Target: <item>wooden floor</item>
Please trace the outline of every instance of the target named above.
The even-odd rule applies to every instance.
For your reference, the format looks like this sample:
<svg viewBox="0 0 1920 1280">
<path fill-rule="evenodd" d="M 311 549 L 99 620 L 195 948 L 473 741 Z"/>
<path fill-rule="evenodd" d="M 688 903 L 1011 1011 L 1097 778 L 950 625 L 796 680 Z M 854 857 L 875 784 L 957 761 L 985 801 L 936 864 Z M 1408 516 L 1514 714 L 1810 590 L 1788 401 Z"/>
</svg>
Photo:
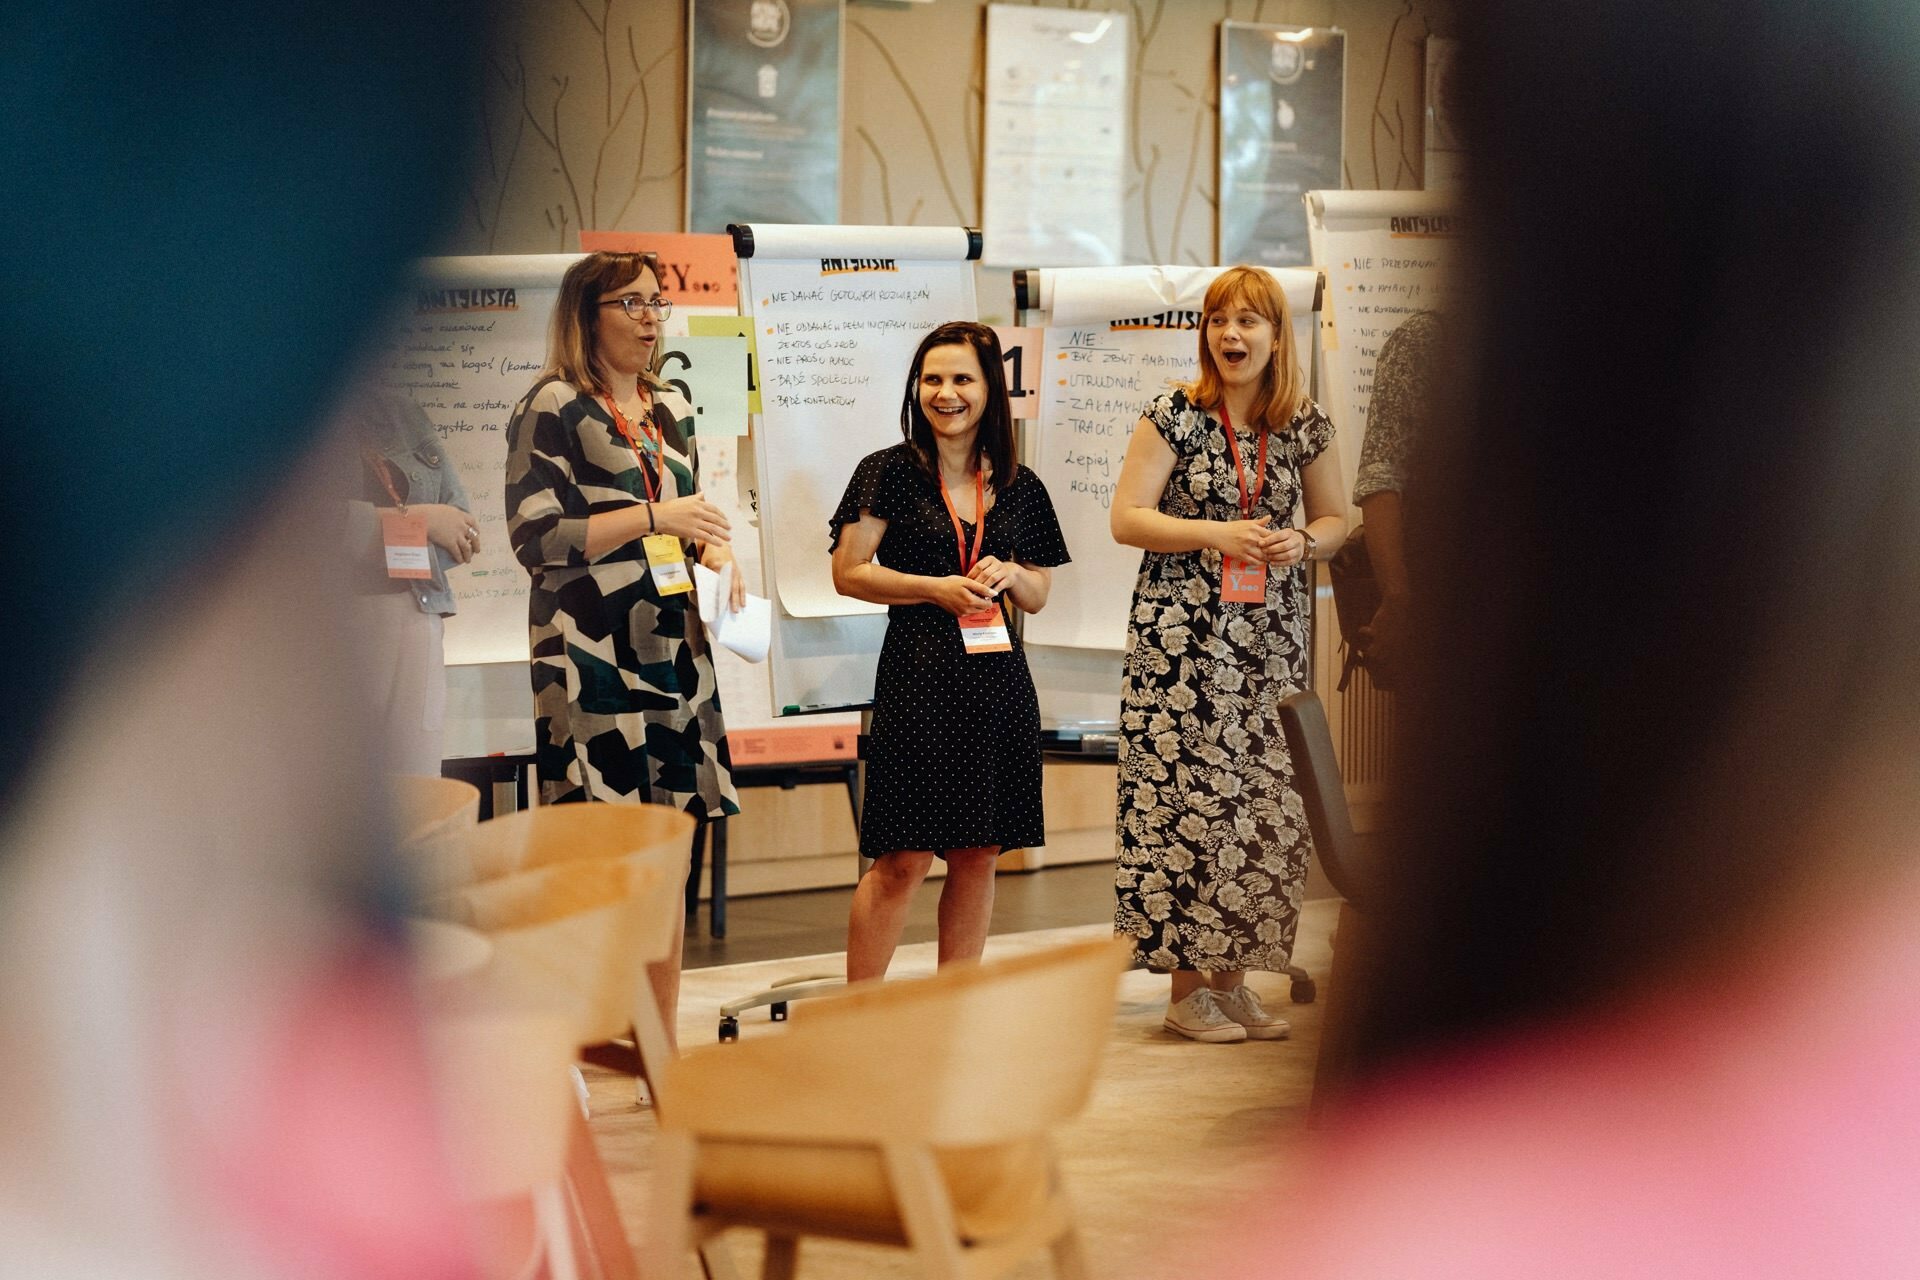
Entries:
<svg viewBox="0 0 1920 1280">
<path fill-rule="evenodd" d="M 850 887 L 729 899 L 727 910 L 728 937 L 716 940 L 707 936 L 708 910 L 703 902 L 696 925 L 687 932 L 683 967 L 690 969 L 841 952 L 846 947 L 846 927 L 853 891 Z M 991 932 L 995 936 L 1111 921 L 1114 907 L 1112 867 L 1109 863 L 1092 863 L 997 876 Z M 902 945 L 935 940 L 940 881 L 929 881 L 915 896 Z"/>
<path fill-rule="evenodd" d="M 686 937 L 683 968 L 691 969 L 842 952 L 846 945 L 846 927 L 853 889 L 848 887 L 729 899 L 727 910 L 728 937 L 719 940 L 708 936 L 709 910 L 704 902 Z M 1052 867 L 998 876 L 990 935 L 1017 934 L 1111 921 L 1114 907 L 1112 862 L 1104 861 Z M 929 881 L 915 896 L 902 945 L 935 940 L 939 881 Z M 1305 888 L 1306 901 L 1336 897 L 1314 865 Z"/>
</svg>

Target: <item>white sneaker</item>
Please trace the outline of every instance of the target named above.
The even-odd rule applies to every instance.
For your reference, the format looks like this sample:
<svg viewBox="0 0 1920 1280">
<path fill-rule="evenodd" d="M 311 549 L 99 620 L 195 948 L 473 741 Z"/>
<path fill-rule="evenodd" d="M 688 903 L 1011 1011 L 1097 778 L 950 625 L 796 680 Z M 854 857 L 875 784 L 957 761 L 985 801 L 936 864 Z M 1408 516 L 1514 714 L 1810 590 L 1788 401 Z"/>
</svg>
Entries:
<svg viewBox="0 0 1920 1280">
<path fill-rule="evenodd" d="M 1238 1042 L 1247 1039 L 1247 1029 L 1224 1014 L 1215 1000 L 1215 993 L 1209 988 L 1201 986 L 1180 1002 L 1171 1004 L 1163 1021 L 1166 1029 L 1193 1040 L 1214 1043 Z"/>
<path fill-rule="evenodd" d="M 1287 1039 L 1290 1033 L 1289 1022 L 1266 1011 L 1256 992 L 1243 984 L 1225 992 L 1213 990 L 1214 1001 L 1221 1014 L 1244 1029 L 1246 1036 L 1251 1039 L 1268 1040 Z"/>
</svg>

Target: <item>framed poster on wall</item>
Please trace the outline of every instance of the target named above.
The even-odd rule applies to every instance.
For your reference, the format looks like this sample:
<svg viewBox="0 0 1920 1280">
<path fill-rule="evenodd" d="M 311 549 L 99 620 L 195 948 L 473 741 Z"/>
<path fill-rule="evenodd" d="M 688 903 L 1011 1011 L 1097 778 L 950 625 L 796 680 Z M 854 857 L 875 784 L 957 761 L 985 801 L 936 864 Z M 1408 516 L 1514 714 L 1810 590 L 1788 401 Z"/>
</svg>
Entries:
<svg viewBox="0 0 1920 1280">
<path fill-rule="evenodd" d="M 1248 263 L 1272 267 L 1306 264 L 1310 259 L 1304 193 L 1343 187 L 1344 79 L 1345 33 L 1339 29 L 1264 25 L 1228 21 L 1221 23 L 1218 251 L 1221 264 Z"/>
<path fill-rule="evenodd" d="M 843 30 L 842 0 L 689 0 L 688 61 L 687 230 L 694 232 L 722 232 L 733 222 L 838 224 Z"/>
</svg>

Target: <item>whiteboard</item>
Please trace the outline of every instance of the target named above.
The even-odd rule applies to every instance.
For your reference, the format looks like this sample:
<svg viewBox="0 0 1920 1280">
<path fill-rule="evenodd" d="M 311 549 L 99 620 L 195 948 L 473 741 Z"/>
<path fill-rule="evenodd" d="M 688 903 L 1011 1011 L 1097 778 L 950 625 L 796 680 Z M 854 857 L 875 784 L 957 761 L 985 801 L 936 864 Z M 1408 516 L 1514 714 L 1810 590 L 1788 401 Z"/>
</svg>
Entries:
<svg viewBox="0 0 1920 1280">
<path fill-rule="evenodd" d="M 1197 376 L 1200 315 L 1206 290 L 1225 267 L 1145 266 L 1027 271 L 1025 322 L 1045 327 L 1041 417 L 1026 443 L 1027 462 L 1048 486 L 1074 563 L 1055 573 L 1047 609 L 1023 619 L 1023 635 L 1048 725 L 1115 722 L 1128 610 L 1142 552 L 1113 541 L 1109 525 L 1112 495 L 1132 433 L 1146 405 L 1174 382 L 1189 382 Z M 1288 298 L 1297 350 L 1305 359 L 1311 351 L 1320 275 L 1311 269 L 1270 269 Z"/>
<path fill-rule="evenodd" d="M 829 520 L 862 457 L 899 442 L 902 399 L 912 354 L 927 331 L 945 321 L 977 319 L 972 266 L 981 245 L 978 231 L 964 228 L 756 225 L 731 227 L 739 260 L 742 315 L 751 316 L 758 352 L 763 410 L 754 427 L 763 567 L 774 608 L 770 672 L 775 712 L 793 714 L 862 706 L 872 700 L 875 669 L 886 623 L 885 608 L 839 595 L 831 581 Z"/>
<path fill-rule="evenodd" d="M 1331 304 L 1322 316 L 1321 377 L 1337 433 L 1345 494 L 1351 495 L 1361 453 L 1379 350 L 1394 329 L 1416 311 L 1444 309 L 1454 281 L 1449 269 L 1459 249 L 1461 230 L 1450 196 L 1423 192 L 1375 191 L 1328 191 L 1306 193 L 1310 242 L 1315 263 L 1326 275 Z"/>
</svg>

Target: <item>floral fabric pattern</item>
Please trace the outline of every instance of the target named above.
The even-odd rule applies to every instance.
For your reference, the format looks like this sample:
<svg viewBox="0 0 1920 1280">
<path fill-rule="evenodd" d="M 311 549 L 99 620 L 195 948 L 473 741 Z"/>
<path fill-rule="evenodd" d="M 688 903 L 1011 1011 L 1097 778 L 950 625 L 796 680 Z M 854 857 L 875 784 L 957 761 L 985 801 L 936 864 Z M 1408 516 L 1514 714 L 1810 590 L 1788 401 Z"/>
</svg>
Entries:
<svg viewBox="0 0 1920 1280">
<path fill-rule="evenodd" d="M 1223 603 L 1220 552 L 1145 553 L 1133 597 L 1124 667 L 1119 764 L 1116 932 L 1135 941 L 1140 961 L 1154 970 L 1279 970 L 1289 963 L 1310 849 L 1302 802 L 1293 787 L 1291 764 L 1277 715 L 1278 702 L 1307 681 L 1307 576 L 1303 567 L 1269 567 L 1264 603 Z M 1158 510 L 1177 519 L 1241 519 L 1237 470 L 1222 425 L 1177 391 L 1154 400 L 1145 414 L 1177 455 Z M 1333 425 L 1309 400 L 1270 444 L 1265 484 L 1253 515 L 1269 514 L 1276 528 L 1290 523 L 1302 493 L 1301 472 L 1333 440 Z M 1258 462 L 1258 438 L 1239 430 L 1237 443 L 1250 482 Z"/>
</svg>

